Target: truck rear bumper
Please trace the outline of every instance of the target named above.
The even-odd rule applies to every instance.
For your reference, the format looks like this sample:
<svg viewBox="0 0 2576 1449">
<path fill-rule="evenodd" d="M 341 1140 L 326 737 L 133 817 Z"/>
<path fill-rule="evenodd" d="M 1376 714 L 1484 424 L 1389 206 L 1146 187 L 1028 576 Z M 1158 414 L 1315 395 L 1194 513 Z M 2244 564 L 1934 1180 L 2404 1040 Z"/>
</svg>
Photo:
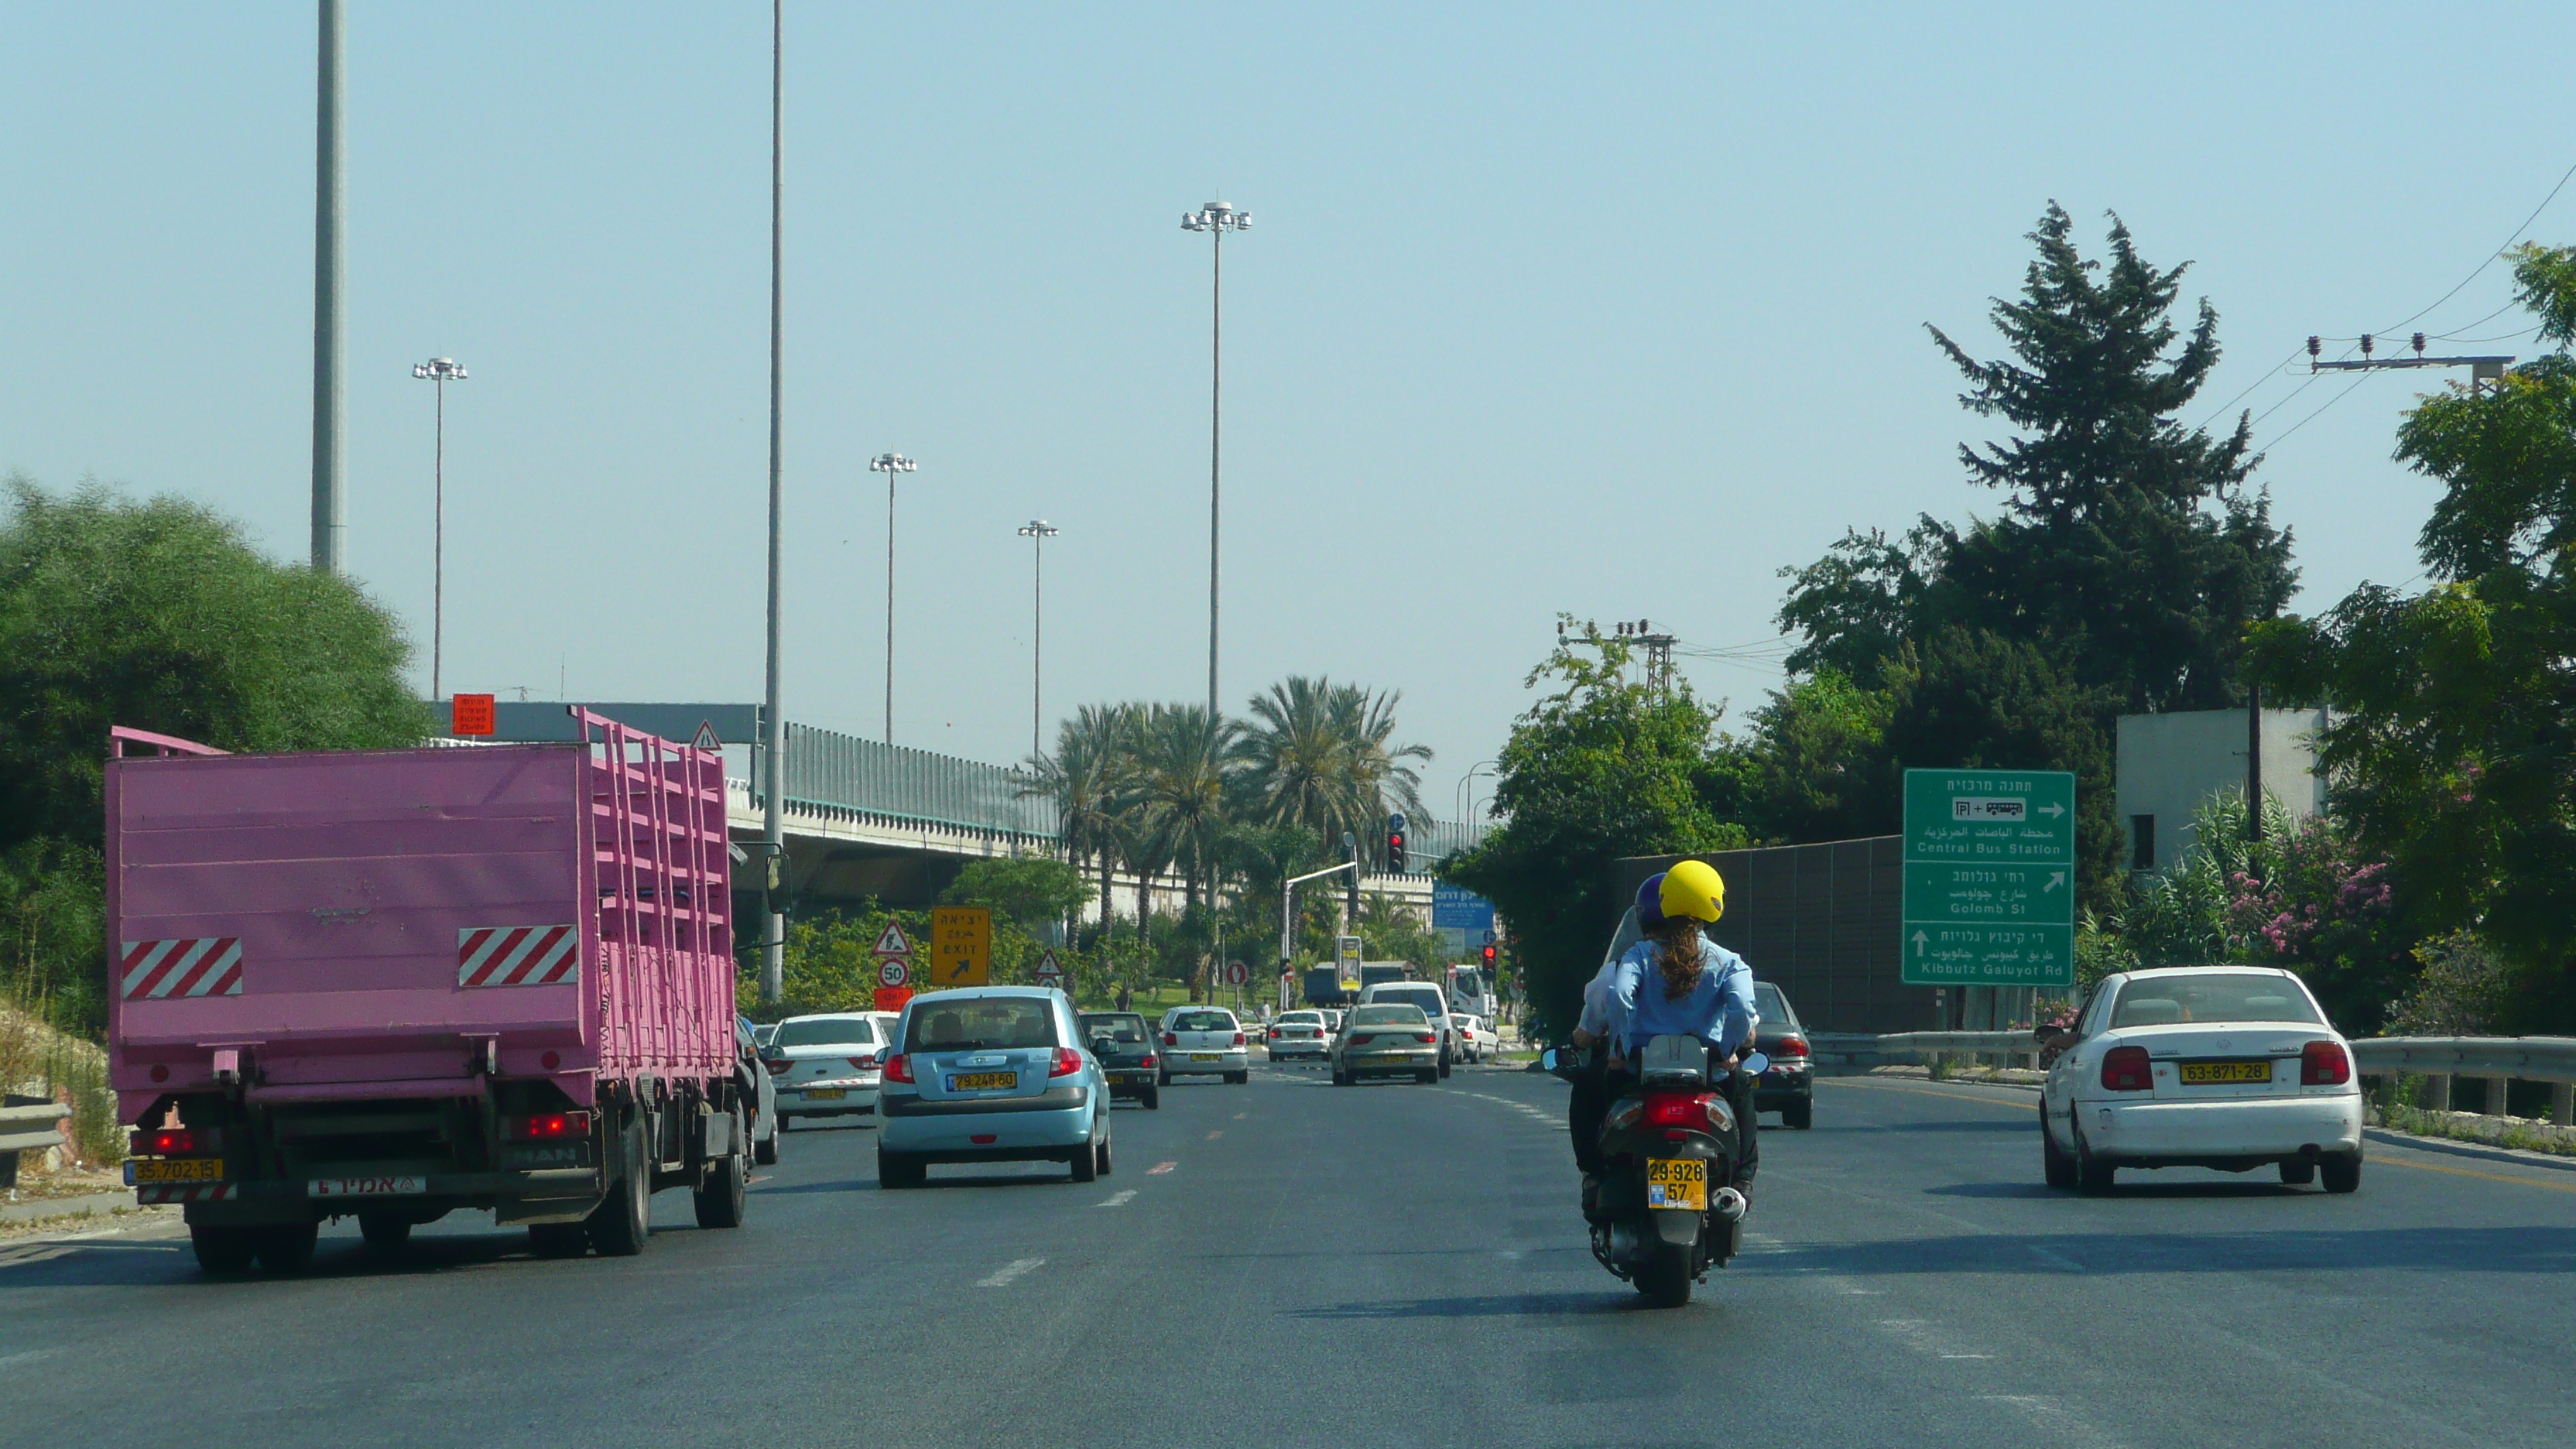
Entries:
<svg viewBox="0 0 2576 1449">
<path fill-rule="evenodd" d="M 595 1199 L 604 1191 L 599 1171 L 587 1167 L 516 1172 L 436 1173 L 395 1178 L 406 1186 L 416 1181 L 419 1190 L 314 1196 L 305 1181 L 293 1180 L 147 1185 L 136 1188 L 138 1205 L 185 1204 L 188 1222 L 241 1223 L 296 1221 L 351 1214 L 368 1208 L 397 1207 L 442 1211 L 526 1201 Z"/>
</svg>

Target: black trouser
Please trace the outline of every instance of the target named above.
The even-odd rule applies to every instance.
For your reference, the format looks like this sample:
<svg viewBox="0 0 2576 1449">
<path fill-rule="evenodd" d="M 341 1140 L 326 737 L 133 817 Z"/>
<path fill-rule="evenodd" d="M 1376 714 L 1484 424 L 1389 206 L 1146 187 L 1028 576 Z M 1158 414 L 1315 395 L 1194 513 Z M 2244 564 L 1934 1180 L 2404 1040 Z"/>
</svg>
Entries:
<svg viewBox="0 0 2576 1449">
<path fill-rule="evenodd" d="M 1593 1061 L 1572 1077 L 1568 1113 L 1569 1134 L 1578 1169 L 1597 1176 L 1607 1170 L 1599 1145 L 1602 1122 L 1611 1103 L 1637 1084 L 1633 1071 L 1607 1066 L 1607 1050 L 1594 1048 Z M 1740 1188 L 1751 1185 L 1758 1169 L 1759 1153 L 1753 1077 L 1739 1070 L 1728 1073 L 1717 1086 L 1734 1112 L 1739 1128 L 1740 1153 L 1734 1184 Z"/>
</svg>

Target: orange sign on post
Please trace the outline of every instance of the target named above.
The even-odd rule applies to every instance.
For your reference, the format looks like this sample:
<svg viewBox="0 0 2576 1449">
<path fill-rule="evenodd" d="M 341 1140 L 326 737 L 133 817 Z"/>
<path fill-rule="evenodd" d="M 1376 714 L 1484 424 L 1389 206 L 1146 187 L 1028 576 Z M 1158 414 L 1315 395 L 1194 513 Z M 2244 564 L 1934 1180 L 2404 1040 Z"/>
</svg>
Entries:
<svg viewBox="0 0 2576 1449">
<path fill-rule="evenodd" d="M 935 907 L 932 913 L 931 983 L 936 987 L 981 986 L 989 984 L 991 934 L 991 914 L 989 908 L 973 906 Z"/>
<path fill-rule="evenodd" d="M 900 1012 L 914 994 L 910 987 L 886 987 L 880 986 L 873 991 L 873 1009 L 879 1011 Z"/>
<path fill-rule="evenodd" d="M 496 695 L 488 694 L 458 694 L 451 697 L 451 735 L 459 737 L 489 737 L 496 732 Z"/>
</svg>

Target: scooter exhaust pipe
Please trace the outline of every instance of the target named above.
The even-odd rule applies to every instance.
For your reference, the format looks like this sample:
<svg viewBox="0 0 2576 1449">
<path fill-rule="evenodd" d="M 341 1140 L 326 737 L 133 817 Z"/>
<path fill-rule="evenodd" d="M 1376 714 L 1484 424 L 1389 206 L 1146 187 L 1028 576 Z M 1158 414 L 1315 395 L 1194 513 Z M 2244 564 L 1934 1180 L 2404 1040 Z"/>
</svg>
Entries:
<svg viewBox="0 0 2576 1449">
<path fill-rule="evenodd" d="M 1720 1219 L 1730 1223 L 1740 1220 L 1748 1210 L 1749 1204 L 1740 1192 L 1732 1186 L 1719 1188 L 1711 1200 L 1711 1212 Z"/>
</svg>

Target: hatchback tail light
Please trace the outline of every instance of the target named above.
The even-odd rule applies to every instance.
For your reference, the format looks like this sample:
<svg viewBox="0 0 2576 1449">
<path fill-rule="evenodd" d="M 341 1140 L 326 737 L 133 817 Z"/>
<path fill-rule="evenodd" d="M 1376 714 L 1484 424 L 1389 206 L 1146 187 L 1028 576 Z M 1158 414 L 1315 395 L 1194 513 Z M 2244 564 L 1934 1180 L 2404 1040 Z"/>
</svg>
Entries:
<svg viewBox="0 0 2576 1449">
<path fill-rule="evenodd" d="M 2100 1072 L 2100 1083 L 2103 1088 L 2114 1091 L 2146 1091 L 2152 1088 L 2152 1070 L 2147 1050 L 2143 1046 L 2125 1045 L 2113 1048 L 2104 1056 Z"/>
<path fill-rule="evenodd" d="M 2341 1085 L 2351 1079 L 2351 1061 L 2346 1049 L 2339 1043 L 2328 1040 L 2311 1040 L 2304 1045 L 2301 1056 L 2301 1086 Z"/>
<path fill-rule="evenodd" d="M 1051 1078 L 1074 1074 L 1082 1069 L 1084 1062 L 1083 1054 L 1071 1048 L 1059 1047 L 1054 1050 L 1049 1072 Z"/>
<path fill-rule="evenodd" d="M 1139 1066 L 1150 1068 L 1158 1065 L 1157 1057 L 1149 1052 L 1140 1061 Z"/>
<path fill-rule="evenodd" d="M 1242 1047 L 1248 1045 L 1246 1034 L 1238 1030 L 1233 1035 L 1231 1045 L 1237 1047 Z"/>
<path fill-rule="evenodd" d="M 1810 1045 L 1802 1038 L 1794 1035 L 1784 1035 L 1773 1045 L 1769 1054 L 1782 1058 L 1804 1059 L 1810 1056 Z"/>
<path fill-rule="evenodd" d="M 509 1119 L 505 1122 L 506 1134 L 511 1140 L 542 1141 L 586 1138 L 590 1133 L 591 1115 L 588 1111 L 568 1111 L 564 1112 L 535 1114 Z"/>
<path fill-rule="evenodd" d="M 1168 1031 L 1163 1034 L 1163 1044 L 1167 1047 L 1177 1047 L 1178 1043 L 1176 1034 Z"/>
<path fill-rule="evenodd" d="M 884 1057 L 882 1075 L 884 1082 L 904 1084 L 914 1084 L 915 1080 L 908 1054 L 899 1053 Z"/>
</svg>

